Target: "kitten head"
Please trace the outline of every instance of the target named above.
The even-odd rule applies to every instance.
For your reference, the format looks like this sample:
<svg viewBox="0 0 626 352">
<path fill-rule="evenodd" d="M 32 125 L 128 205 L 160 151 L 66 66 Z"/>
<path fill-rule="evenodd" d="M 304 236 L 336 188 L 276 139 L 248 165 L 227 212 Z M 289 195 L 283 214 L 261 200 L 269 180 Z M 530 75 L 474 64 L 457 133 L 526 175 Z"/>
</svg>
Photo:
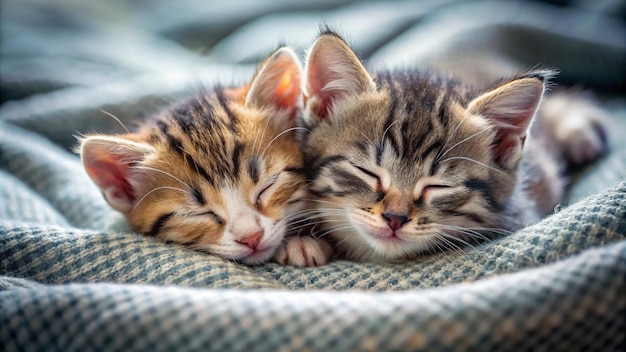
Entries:
<svg viewBox="0 0 626 352">
<path fill-rule="evenodd" d="M 292 50 L 283 47 L 267 59 L 248 85 L 235 89 L 218 88 L 178 104 L 161 116 L 147 121 L 138 132 L 122 135 L 92 135 L 82 139 L 79 150 L 85 169 L 111 206 L 125 215 L 133 230 L 171 242 L 175 242 L 249 264 L 260 263 L 269 259 L 283 239 L 289 215 L 298 209 L 304 186 L 302 157 L 293 133 L 294 122 L 299 103 L 301 75 L 300 65 Z"/>
<path fill-rule="evenodd" d="M 544 91 L 544 81 L 549 72 L 536 72 L 520 75 L 498 83 L 488 89 L 476 91 L 430 72 L 408 71 L 382 72 L 372 77 L 342 39 L 332 32 L 321 35 L 310 50 L 306 64 L 304 120 L 311 130 L 304 149 L 306 165 L 311 167 L 311 190 L 318 198 L 316 212 L 323 214 L 326 230 L 334 237 L 350 258 L 357 260 L 392 260 L 439 248 L 453 247 L 465 237 L 476 237 L 486 229 L 501 226 L 502 212 L 510 198 L 517 182 L 517 166 L 520 161 L 527 131 Z"/>
</svg>

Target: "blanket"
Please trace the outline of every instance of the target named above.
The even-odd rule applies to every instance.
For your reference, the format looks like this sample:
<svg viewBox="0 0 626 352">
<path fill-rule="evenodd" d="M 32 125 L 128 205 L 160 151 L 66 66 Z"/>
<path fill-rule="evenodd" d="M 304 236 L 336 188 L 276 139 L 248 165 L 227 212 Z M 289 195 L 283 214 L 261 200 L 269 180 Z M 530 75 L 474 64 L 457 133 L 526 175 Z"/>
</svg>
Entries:
<svg viewBox="0 0 626 352">
<path fill-rule="evenodd" d="M 556 351 L 623 350 L 626 309 L 626 111 L 623 92 L 626 80 L 626 1 L 608 1 L 600 8 L 592 1 L 550 2 L 530 1 L 370 1 L 328 0 L 311 3 L 282 0 L 229 2 L 170 1 L 137 2 L 117 0 L 107 2 L 10 0 L 2 2 L 0 55 L 0 349 L 78 351 L 93 350 L 156 351 L 231 350 L 446 351 L 545 350 Z M 577 84 L 594 91 L 608 115 L 610 151 L 598 162 L 574 174 L 567 198 L 548 218 L 517 232 L 461 251 L 432 254 L 404 264 L 376 264 L 336 261 L 317 268 L 284 267 L 273 263 L 249 267 L 107 226 L 118 218 L 88 178 L 73 150 L 77 135 L 94 131 L 112 133 L 124 131 L 111 114 L 129 127 L 201 84 L 238 84 L 250 77 L 257 63 L 281 42 L 293 46 L 302 57 L 321 23 L 329 23 L 342 32 L 369 66 L 429 65 L 460 77 L 473 78 L 465 68 L 471 62 L 483 62 L 494 77 L 537 65 L 558 67 L 560 86 Z"/>
</svg>

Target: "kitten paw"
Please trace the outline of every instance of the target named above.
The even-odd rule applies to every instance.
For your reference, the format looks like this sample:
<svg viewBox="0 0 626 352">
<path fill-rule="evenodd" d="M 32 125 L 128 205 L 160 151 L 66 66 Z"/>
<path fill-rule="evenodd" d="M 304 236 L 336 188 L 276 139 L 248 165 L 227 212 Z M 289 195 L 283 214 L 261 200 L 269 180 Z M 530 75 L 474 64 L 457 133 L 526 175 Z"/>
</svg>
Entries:
<svg viewBox="0 0 626 352">
<path fill-rule="evenodd" d="M 607 132 L 605 112 L 597 104 L 594 99 L 583 92 L 568 92 L 564 93 L 555 93 L 547 99 L 544 108 L 544 113 L 551 121 L 556 139 L 560 146 L 566 159 L 573 165 L 583 165 L 597 160 L 607 150 Z"/>
<path fill-rule="evenodd" d="M 575 131 L 571 131 L 570 135 L 571 139 L 564 145 L 566 155 L 569 161 L 577 165 L 589 163 L 599 158 L 604 152 L 606 148 L 605 133 L 603 127 L 597 125 L 593 125 L 591 130 L 588 129 Z"/>
<path fill-rule="evenodd" d="M 293 237 L 287 239 L 287 243 L 279 248 L 275 256 L 276 262 L 283 265 L 289 265 L 303 267 L 314 267 L 326 264 L 330 259 L 332 252 L 331 246 L 324 240 L 311 237 Z"/>
</svg>

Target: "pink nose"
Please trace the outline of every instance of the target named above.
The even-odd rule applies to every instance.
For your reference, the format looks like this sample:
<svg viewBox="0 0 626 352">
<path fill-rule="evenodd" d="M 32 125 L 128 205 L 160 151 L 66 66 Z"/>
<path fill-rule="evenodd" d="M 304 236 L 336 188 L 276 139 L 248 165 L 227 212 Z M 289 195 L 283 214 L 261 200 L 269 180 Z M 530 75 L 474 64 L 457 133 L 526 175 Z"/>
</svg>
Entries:
<svg viewBox="0 0 626 352">
<path fill-rule="evenodd" d="M 397 230 L 405 223 L 409 221 L 409 219 L 407 216 L 399 214 L 388 213 L 384 213 L 383 215 L 382 213 L 383 218 L 387 221 L 388 225 L 393 231 Z"/>
<path fill-rule="evenodd" d="M 244 244 L 253 249 L 256 249 L 258 245 L 263 234 L 262 231 L 258 231 L 243 238 L 239 240 L 236 241 L 239 243 Z"/>
</svg>

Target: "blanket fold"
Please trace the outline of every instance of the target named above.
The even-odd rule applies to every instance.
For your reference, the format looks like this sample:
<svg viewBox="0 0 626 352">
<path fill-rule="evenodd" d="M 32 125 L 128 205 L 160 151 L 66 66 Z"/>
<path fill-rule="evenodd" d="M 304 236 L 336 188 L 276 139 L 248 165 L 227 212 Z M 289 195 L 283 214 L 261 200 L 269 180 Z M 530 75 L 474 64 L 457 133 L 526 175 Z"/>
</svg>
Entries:
<svg viewBox="0 0 626 352">
<path fill-rule="evenodd" d="M 83 350 L 88 349 L 169 351 L 214 350 L 253 350 L 257 351 L 294 350 L 431 350 L 456 351 L 530 350 L 571 351 L 619 350 L 624 343 L 626 303 L 624 299 L 626 268 L 626 241 L 587 251 L 567 260 L 521 273 L 498 276 L 471 284 L 460 284 L 443 288 L 397 293 L 377 293 L 355 292 L 331 293 L 320 291 L 291 292 L 279 290 L 204 290 L 174 287 L 99 284 L 71 285 L 11 289 L 0 293 L 1 324 L 0 339 L 8 350 L 21 349 Z M 0 287 L 6 286 L 4 278 L 0 278 Z"/>
</svg>

